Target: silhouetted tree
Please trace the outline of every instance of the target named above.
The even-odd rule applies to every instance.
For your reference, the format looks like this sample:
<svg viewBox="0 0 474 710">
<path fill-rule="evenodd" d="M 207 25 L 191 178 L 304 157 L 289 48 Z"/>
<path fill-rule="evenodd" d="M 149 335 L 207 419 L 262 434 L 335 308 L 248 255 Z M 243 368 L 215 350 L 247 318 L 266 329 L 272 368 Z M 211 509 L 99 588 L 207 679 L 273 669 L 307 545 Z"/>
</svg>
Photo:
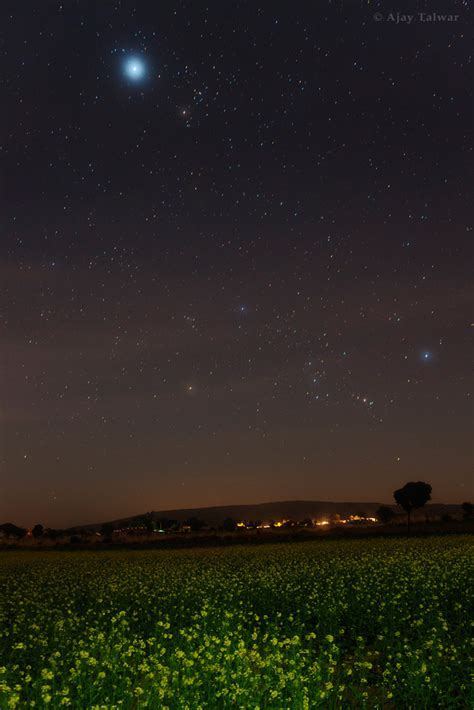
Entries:
<svg viewBox="0 0 474 710">
<path fill-rule="evenodd" d="M 229 517 L 224 520 L 222 526 L 224 531 L 229 532 L 234 532 L 236 529 L 236 521 L 232 518 Z"/>
<path fill-rule="evenodd" d="M 0 526 L 0 531 L 7 537 L 14 537 L 18 539 L 21 539 L 27 535 L 27 529 L 19 527 L 11 523 L 6 523 L 1 525 Z"/>
<path fill-rule="evenodd" d="M 396 503 L 406 511 L 407 515 L 408 534 L 410 534 L 411 520 L 411 514 L 412 510 L 423 507 L 431 498 L 432 489 L 431 485 L 421 481 L 416 482 L 409 482 L 402 488 L 395 491 L 394 496 Z"/>
<path fill-rule="evenodd" d="M 46 528 L 43 533 L 44 537 L 47 537 L 53 540 L 56 540 L 67 535 L 67 531 L 59 529 Z"/>
<path fill-rule="evenodd" d="M 179 524 L 178 521 L 171 519 L 165 518 L 161 518 L 163 519 L 158 519 L 156 522 L 158 529 L 165 530 L 165 531 L 174 530 L 179 528 Z"/>
<path fill-rule="evenodd" d="M 44 532 L 44 528 L 42 524 L 37 524 L 33 527 L 32 532 L 32 534 L 34 538 L 39 538 L 43 537 Z"/>
<path fill-rule="evenodd" d="M 205 522 L 195 517 L 192 517 L 185 521 L 185 525 L 188 525 L 191 529 L 192 532 L 196 532 L 200 530 L 204 527 L 205 527 Z"/>
<path fill-rule="evenodd" d="M 101 528 L 100 532 L 103 538 L 106 539 L 110 539 L 112 535 L 114 528 L 113 524 L 111 523 L 104 523 Z"/>
<path fill-rule="evenodd" d="M 474 516 L 474 505 L 470 502 L 463 502 L 462 504 L 463 516 L 465 520 L 469 520 L 473 518 Z"/>
<path fill-rule="evenodd" d="M 140 523 L 145 529 L 147 534 L 153 533 L 156 529 L 156 525 L 150 514 L 146 514 L 148 515 L 143 516 L 142 521 L 141 519 Z"/>
<path fill-rule="evenodd" d="M 381 505 L 376 512 L 376 516 L 378 520 L 384 524 L 388 524 L 394 519 L 395 515 L 394 511 L 390 507 L 385 505 Z"/>
</svg>

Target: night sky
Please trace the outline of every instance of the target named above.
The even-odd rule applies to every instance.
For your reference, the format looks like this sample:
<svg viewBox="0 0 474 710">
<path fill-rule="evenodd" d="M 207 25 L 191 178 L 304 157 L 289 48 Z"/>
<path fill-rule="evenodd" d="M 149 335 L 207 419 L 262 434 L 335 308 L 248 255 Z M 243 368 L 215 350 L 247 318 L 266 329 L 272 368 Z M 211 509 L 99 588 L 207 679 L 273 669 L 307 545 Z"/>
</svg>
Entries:
<svg viewBox="0 0 474 710">
<path fill-rule="evenodd" d="M 3 2 L 2 95 L 2 225 L 0 275 L 2 294 L 2 371 L 0 523 L 71 525 L 168 508 L 299 499 L 393 502 L 392 492 L 409 480 L 428 480 L 436 502 L 460 502 L 472 498 L 471 399 L 472 139 L 471 15 L 465 2 L 411 3 L 412 23 L 388 19 L 388 13 L 406 10 L 384 2 L 87 2 Z M 420 12 L 459 13 L 457 21 L 421 21 Z"/>
</svg>

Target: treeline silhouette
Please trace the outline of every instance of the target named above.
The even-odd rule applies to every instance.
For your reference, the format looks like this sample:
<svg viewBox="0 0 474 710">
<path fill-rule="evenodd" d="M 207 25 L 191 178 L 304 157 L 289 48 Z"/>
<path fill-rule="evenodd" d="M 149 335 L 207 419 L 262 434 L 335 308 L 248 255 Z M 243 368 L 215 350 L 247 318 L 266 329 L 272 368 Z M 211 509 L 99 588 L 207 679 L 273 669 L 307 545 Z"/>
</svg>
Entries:
<svg viewBox="0 0 474 710">
<path fill-rule="evenodd" d="M 69 543 L 79 543 L 94 536 L 110 542 L 114 535 L 120 534 L 129 536 L 160 533 L 177 534 L 185 532 L 197 533 L 204 532 L 231 532 L 255 530 L 262 528 L 285 530 L 311 528 L 317 527 L 323 523 L 307 518 L 300 521 L 289 519 L 281 521 L 267 520 L 263 525 L 261 520 L 238 521 L 230 517 L 224 519 L 220 525 L 210 527 L 204 520 L 193 516 L 181 522 L 175 519 L 157 517 L 152 512 L 122 522 L 121 525 L 109 522 L 103 524 L 99 530 L 91 529 L 86 527 L 80 528 L 58 529 L 45 527 L 38 523 L 30 531 L 9 522 L 0 525 L 0 538 L 22 540 L 27 537 L 37 540 L 48 540 L 55 541 L 69 538 Z M 422 481 L 407 483 L 393 494 L 397 506 L 403 510 L 406 515 L 408 535 L 411 531 L 413 511 L 424 507 L 431 498 L 432 486 Z M 339 515 L 330 515 L 324 524 L 333 525 L 343 522 L 352 525 L 364 525 L 376 522 L 380 525 L 388 525 L 396 520 L 398 516 L 393 506 L 381 505 L 377 510 L 375 519 L 356 509 L 350 520 L 341 520 Z M 464 521 L 474 520 L 474 505 L 466 500 L 461 506 Z M 453 517 L 447 514 L 441 517 L 442 522 L 453 522 Z"/>
</svg>

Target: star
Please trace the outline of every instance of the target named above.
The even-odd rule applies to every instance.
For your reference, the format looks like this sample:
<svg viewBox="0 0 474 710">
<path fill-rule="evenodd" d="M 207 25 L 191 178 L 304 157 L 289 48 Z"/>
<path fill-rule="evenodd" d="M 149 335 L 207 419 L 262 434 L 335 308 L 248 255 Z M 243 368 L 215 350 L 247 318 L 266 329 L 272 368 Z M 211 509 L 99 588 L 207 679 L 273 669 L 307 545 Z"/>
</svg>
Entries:
<svg viewBox="0 0 474 710">
<path fill-rule="evenodd" d="M 128 57 L 124 63 L 124 70 L 125 76 L 133 81 L 138 81 L 144 78 L 146 71 L 146 64 L 141 58 L 137 57 Z"/>
<path fill-rule="evenodd" d="M 181 121 L 189 128 L 190 124 L 192 116 L 190 109 L 187 107 L 182 107 L 178 108 L 178 116 Z"/>
</svg>

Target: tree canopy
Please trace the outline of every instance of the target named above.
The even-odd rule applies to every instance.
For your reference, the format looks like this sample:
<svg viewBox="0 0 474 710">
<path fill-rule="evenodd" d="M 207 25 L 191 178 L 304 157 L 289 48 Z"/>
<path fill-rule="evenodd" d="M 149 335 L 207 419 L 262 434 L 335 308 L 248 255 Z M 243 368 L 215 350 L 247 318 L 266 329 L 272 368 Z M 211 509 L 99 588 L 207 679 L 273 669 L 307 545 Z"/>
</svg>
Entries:
<svg viewBox="0 0 474 710">
<path fill-rule="evenodd" d="M 410 520 L 412 510 L 423 507 L 431 498 L 432 488 L 430 484 L 420 481 L 415 482 L 408 482 L 402 488 L 395 491 L 394 496 L 396 503 L 406 511 L 407 515 L 408 530 L 410 531 Z"/>
</svg>

